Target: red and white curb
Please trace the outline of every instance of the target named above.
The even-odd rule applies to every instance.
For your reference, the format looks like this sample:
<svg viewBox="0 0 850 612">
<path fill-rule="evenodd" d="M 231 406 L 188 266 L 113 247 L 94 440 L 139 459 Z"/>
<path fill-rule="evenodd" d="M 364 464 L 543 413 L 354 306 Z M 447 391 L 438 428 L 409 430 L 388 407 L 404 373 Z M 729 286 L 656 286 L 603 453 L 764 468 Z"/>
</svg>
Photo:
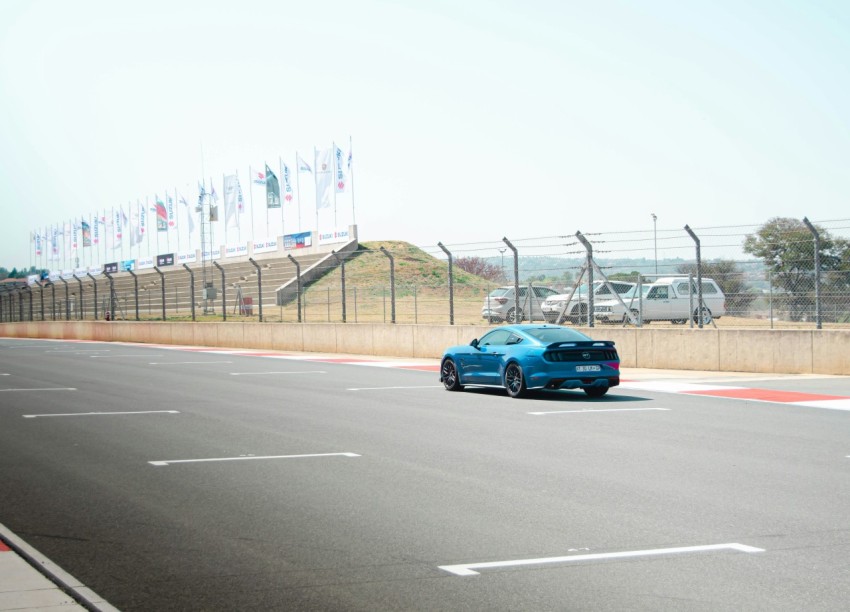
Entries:
<svg viewBox="0 0 850 612">
<path fill-rule="evenodd" d="M 735 386 L 717 385 L 676 381 L 622 381 L 619 388 L 645 391 L 707 396 L 810 407 L 837 410 L 850 410 L 850 397 L 790 391 Z"/>
</svg>

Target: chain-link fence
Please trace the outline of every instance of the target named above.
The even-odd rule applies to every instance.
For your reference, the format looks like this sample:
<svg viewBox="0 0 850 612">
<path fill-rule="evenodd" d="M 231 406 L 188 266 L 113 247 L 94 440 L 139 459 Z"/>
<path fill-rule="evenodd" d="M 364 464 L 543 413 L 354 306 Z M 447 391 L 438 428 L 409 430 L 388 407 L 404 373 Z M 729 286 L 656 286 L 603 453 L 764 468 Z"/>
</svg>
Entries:
<svg viewBox="0 0 850 612">
<path fill-rule="evenodd" d="M 641 293 L 624 294 L 639 317 L 638 324 L 680 324 L 689 317 L 650 318 L 648 288 L 664 279 L 692 277 L 692 295 L 678 294 L 679 304 L 699 296 L 699 288 L 720 287 L 724 306 L 713 308 L 712 325 L 738 327 L 787 328 L 850 327 L 850 220 L 773 219 L 761 225 L 658 229 L 654 217 L 650 228 L 630 232 L 565 234 L 532 238 L 504 238 L 486 242 L 418 247 L 399 242 L 363 243 L 353 252 L 322 254 L 299 262 L 292 257 L 220 266 L 204 280 L 182 269 L 136 274 L 116 273 L 113 278 L 58 279 L 31 287 L 11 286 L 0 289 L 0 320 L 55 320 L 96 318 L 194 320 L 261 320 L 267 321 L 426 324 L 482 324 L 516 320 L 546 321 L 543 302 L 554 294 L 570 296 L 583 307 L 563 320 L 577 325 L 599 324 L 602 320 L 592 312 L 607 299 L 595 293 L 604 278 L 640 286 Z"/>
</svg>

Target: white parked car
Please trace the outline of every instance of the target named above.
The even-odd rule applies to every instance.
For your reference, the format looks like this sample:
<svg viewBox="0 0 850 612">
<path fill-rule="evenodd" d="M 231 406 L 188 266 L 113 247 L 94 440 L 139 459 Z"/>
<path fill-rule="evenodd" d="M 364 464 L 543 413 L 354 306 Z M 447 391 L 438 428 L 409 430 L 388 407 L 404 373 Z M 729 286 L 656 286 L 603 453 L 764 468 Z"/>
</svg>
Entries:
<svg viewBox="0 0 850 612">
<path fill-rule="evenodd" d="M 587 320 L 588 302 L 586 288 L 583 284 L 576 289 L 571 300 L 569 293 L 553 295 L 546 298 L 541 307 L 542 312 L 547 322 L 558 324 L 568 321 L 574 323 L 579 323 Z M 605 281 L 594 281 L 593 286 L 594 302 L 610 299 L 614 296 Z M 636 287 L 636 283 L 617 281 L 610 281 L 611 285 L 618 294 L 622 295 L 627 293 Z M 569 306 L 566 305 L 569 298 Z"/>
<path fill-rule="evenodd" d="M 689 283 L 689 277 L 669 277 L 660 279 L 644 287 L 643 297 L 624 301 L 636 319 L 640 318 L 643 322 L 658 321 L 670 321 L 675 324 L 685 323 L 693 317 L 697 322 L 699 313 L 696 279 Z M 703 305 L 702 314 L 702 324 L 708 324 L 714 319 L 718 319 L 726 314 L 725 296 L 719 286 L 712 278 L 702 278 Z M 624 322 L 628 320 L 625 307 L 616 300 L 600 301 L 594 305 L 594 315 L 596 320 L 602 322 Z"/>
</svg>

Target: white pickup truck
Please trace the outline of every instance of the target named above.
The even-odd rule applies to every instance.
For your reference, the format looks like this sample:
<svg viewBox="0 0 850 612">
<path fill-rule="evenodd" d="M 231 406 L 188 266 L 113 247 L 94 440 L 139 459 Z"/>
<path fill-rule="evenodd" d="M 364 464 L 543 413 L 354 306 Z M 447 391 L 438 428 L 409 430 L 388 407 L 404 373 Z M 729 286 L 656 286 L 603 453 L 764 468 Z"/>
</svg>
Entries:
<svg viewBox="0 0 850 612">
<path fill-rule="evenodd" d="M 668 277 L 660 278 L 644 289 L 643 295 L 632 300 L 625 300 L 625 306 L 630 309 L 634 318 L 644 322 L 657 321 L 669 321 L 675 324 L 686 323 L 693 316 L 696 322 L 699 312 L 696 279 L 689 283 L 689 277 Z M 706 324 L 726 314 L 725 295 L 713 279 L 702 278 L 703 312 L 702 323 Z M 615 323 L 628 321 L 626 310 L 618 300 L 598 301 L 594 306 L 594 316 L 597 321 Z"/>
</svg>

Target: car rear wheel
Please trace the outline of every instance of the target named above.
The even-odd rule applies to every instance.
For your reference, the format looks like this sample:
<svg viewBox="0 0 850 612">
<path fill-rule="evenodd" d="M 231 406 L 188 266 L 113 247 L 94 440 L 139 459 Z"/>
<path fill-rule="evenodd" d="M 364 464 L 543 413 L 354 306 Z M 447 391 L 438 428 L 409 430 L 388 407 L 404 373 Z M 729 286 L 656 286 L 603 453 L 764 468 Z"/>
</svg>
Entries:
<svg viewBox="0 0 850 612">
<path fill-rule="evenodd" d="M 608 391 L 610 387 L 604 386 L 606 387 L 589 387 L 584 389 L 584 391 L 588 396 L 592 398 L 596 398 L 604 396 Z"/>
<path fill-rule="evenodd" d="M 459 391 L 463 390 L 463 386 L 460 384 L 458 372 L 455 364 L 452 359 L 445 359 L 441 368 L 441 378 L 446 389 L 450 391 Z"/>
<path fill-rule="evenodd" d="M 505 370 L 505 385 L 508 395 L 513 398 L 517 398 L 521 397 L 526 393 L 527 389 L 526 383 L 523 375 L 522 368 L 516 363 L 510 363 Z"/>
<path fill-rule="evenodd" d="M 523 319 L 523 312 L 521 309 L 518 311 L 519 317 L 518 321 L 515 319 L 516 309 L 514 308 L 510 308 L 506 315 L 505 321 L 508 323 L 514 323 L 520 321 L 520 323 Z"/>
</svg>

